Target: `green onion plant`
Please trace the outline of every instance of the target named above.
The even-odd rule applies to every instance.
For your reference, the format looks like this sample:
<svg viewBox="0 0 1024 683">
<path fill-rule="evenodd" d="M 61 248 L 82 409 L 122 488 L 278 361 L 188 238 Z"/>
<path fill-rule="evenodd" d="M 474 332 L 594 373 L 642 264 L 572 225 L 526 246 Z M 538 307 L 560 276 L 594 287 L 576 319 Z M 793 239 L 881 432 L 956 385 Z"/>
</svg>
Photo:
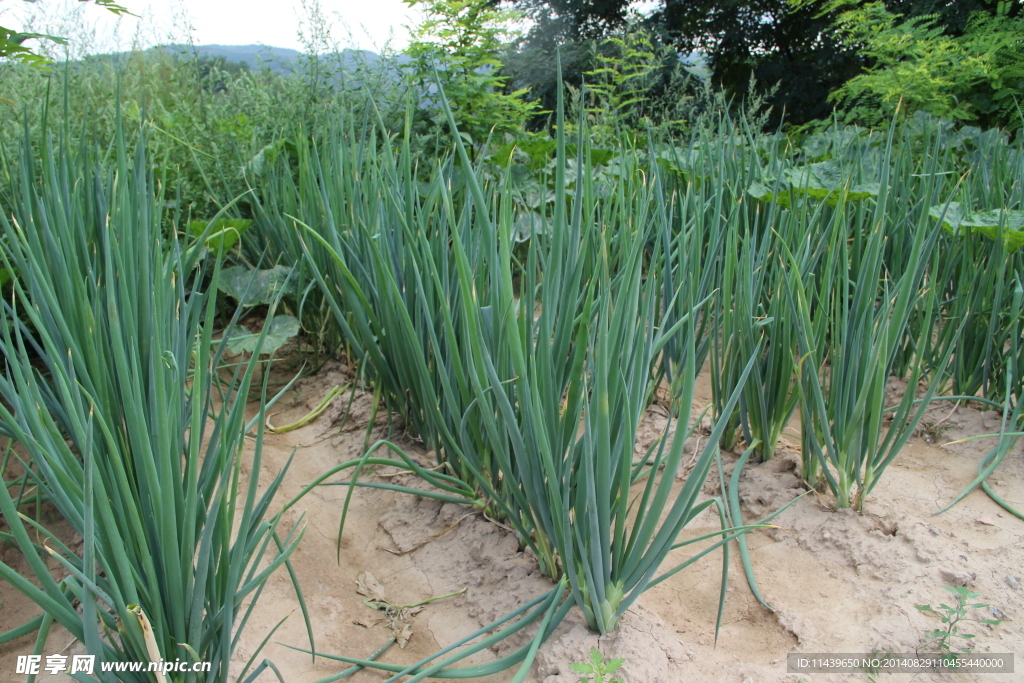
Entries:
<svg viewBox="0 0 1024 683">
<path fill-rule="evenodd" d="M 829 230 L 822 236 L 832 257 L 830 269 L 820 275 L 817 301 L 813 305 L 795 262 L 789 276 L 789 294 L 798 324 L 804 459 L 815 459 L 840 508 L 862 509 L 866 498 L 919 423 L 942 377 L 938 374 L 930 378 L 923 402 L 916 401 L 916 390 L 924 375 L 925 354 L 918 354 L 912 361 L 905 394 L 894 411 L 886 403 L 886 392 L 898 349 L 917 306 L 926 313 L 915 343 L 918 349 L 924 349 L 931 334 L 936 288 L 926 277 L 940 227 L 919 209 L 910 249 L 899 279 L 890 280 L 882 262 L 890 225 L 905 219 L 888 202 L 888 169 L 883 165 L 880 191 L 871 214 L 839 201 Z M 939 368 L 948 363 L 951 350 L 947 350 Z"/>
<path fill-rule="evenodd" d="M 27 150 L 21 159 L 14 203 L 0 214 L 2 264 L 19 275 L 0 311 L 0 347 L 7 363 L 0 381 L 0 421 L 31 481 L 82 540 L 81 548 L 46 524 L 23 513 L 8 487 L 0 487 L 0 506 L 8 529 L 1 538 L 19 551 L 30 571 L 24 576 L 0 562 L 0 575 L 39 606 L 43 615 L 4 635 L 3 640 L 37 631 L 41 642 L 56 621 L 102 662 L 177 660 L 211 662 L 213 672 L 183 674 L 174 681 L 227 681 L 232 656 L 269 576 L 286 564 L 304 532 L 301 522 L 286 532 L 268 511 L 284 475 L 283 470 L 259 492 L 264 409 L 252 420 L 245 419 L 246 397 L 256 367 L 255 358 L 235 370 L 222 403 L 213 387 L 221 356 L 214 334 L 216 290 L 220 262 L 199 262 L 200 249 L 186 257 L 176 237 L 161 233 L 159 198 L 142 154 L 131 163 L 119 133 L 111 162 L 96 161 L 85 146 L 76 151 L 47 139 L 42 167 L 36 169 Z M 246 431 L 257 425 L 249 481 L 240 476 Z M 152 681 L 151 674 L 118 673 L 117 681 Z M 93 680 L 116 680 L 97 663 Z"/>
</svg>

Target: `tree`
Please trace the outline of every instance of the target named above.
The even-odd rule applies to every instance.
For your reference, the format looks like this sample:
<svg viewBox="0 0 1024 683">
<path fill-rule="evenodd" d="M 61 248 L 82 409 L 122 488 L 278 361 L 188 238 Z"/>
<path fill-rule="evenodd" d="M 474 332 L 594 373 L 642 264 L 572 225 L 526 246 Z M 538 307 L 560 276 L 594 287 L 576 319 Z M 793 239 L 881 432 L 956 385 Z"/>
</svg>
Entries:
<svg viewBox="0 0 1024 683">
<path fill-rule="evenodd" d="M 752 77 L 762 92 L 772 92 L 769 102 L 773 107 L 772 123 L 777 123 L 784 113 L 786 122 L 800 124 L 830 116 L 836 102 L 827 97 L 874 64 L 877 57 L 867 53 L 836 24 L 844 9 L 829 0 L 664 0 L 646 19 L 646 24 L 658 32 L 681 53 L 702 52 L 712 72 L 712 82 L 731 96 L 747 96 Z M 524 9 L 536 22 L 530 39 L 543 34 L 556 41 L 576 40 L 609 33 L 626 22 L 629 0 L 604 0 L 596 3 L 579 0 L 496 0 L 504 4 Z M 981 27 L 998 16 L 1000 4 L 1004 5 L 1006 19 L 1018 18 L 1022 10 L 1022 0 L 884 0 L 885 11 L 909 21 L 929 16 L 928 25 L 946 39 L 959 39 L 969 34 L 976 40 L 985 36 Z M 1004 63 L 1003 74 L 1012 74 L 1012 66 Z M 869 3 L 857 0 L 851 3 L 861 8 Z M 1000 60 L 1005 60 L 1008 51 L 1002 48 Z"/>
<path fill-rule="evenodd" d="M 643 17 L 629 8 L 630 3 L 617 0 L 601 0 L 586 2 L 579 0 L 520 0 L 514 3 L 533 24 L 529 33 L 508 48 L 503 58 L 502 72 L 512 89 L 526 89 L 543 110 L 549 112 L 556 107 L 559 81 L 577 90 L 586 82 L 592 95 L 604 94 L 602 106 L 611 106 L 617 118 L 640 118 L 663 113 L 670 117 L 677 113 L 675 103 L 668 110 L 656 112 L 667 99 L 683 96 L 681 92 L 683 69 L 674 49 L 643 21 Z M 629 98 L 634 102 L 624 105 L 612 101 L 622 93 L 609 97 L 613 91 L 619 91 L 626 81 L 631 82 L 627 89 L 636 90 Z M 537 116 L 531 124 L 540 129 L 551 123 Z M 490 0 L 496 6 L 502 0 Z"/>
<path fill-rule="evenodd" d="M 980 13 L 985 16 L 994 17 L 1000 12 L 1000 5 L 1004 5 L 1009 17 L 1021 16 L 1022 4 L 1019 0 L 1008 2 L 1001 0 L 884 0 L 885 7 L 891 14 L 900 15 L 907 19 L 914 19 L 920 17 L 930 17 L 934 19 L 935 25 L 941 28 L 944 34 L 955 38 L 963 36 L 967 32 L 972 21 L 972 16 L 976 16 Z"/>
<path fill-rule="evenodd" d="M 31 39 L 44 39 L 61 44 L 67 44 L 66 39 L 57 36 L 35 33 L 24 33 L 0 26 L 0 58 L 13 58 L 22 62 L 42 67 L 49 63 L 49 60 L 35 52 L 32 48 L 26 46 L 25 42 Z M 132 14 L 129 10 L 111 0 L 78 0 L 82 2 L 93 2 L 117 15 Z M 29 3 L 35 0 L 24 0 Z"/>
<path fill-rule="evenodd" d="M 504 92 L 505 79 L 498 73 L 500 52 L 513 21 L 519 17 L 519 13 L 496 9 L 482 0 L 403 0 L 410 5 L 420 5 L 427 12 L 427 19 L 413 31 L 413 41 L 405 52 L 413 59 L 407 66 L 421 92 L 421 102 L 429 103 L 421 109 L 427 112 L 435 134 L 445 137 L 449 125 L 438 114 L 439 106 L 435 78 L 439 80 L 461 131 L 470 135 L 475 142 L 482 142 L 493 132 L 499 135 L 520 130 L 537 106 L 521 98 L 525 91 Z"/>
<path fill-rule="evenodd" d="M 863 63 L 858 55 L 829 34 L 832 17 L 820 14 L 820 8 L 811 4 L 795 7 L 787 0 L 667 0 L 662 9 L 654 13 L 650 20 L 664 31 L 681 51 L 700 51 L 707 56 L 713 83 L 733 96 L 748 96 L 751 82 L 771 93 L 768 102 L 773 108 L 772 124 L 777 123 L 784 113 L 786 122 L 797 124 L 828 116 L 831 110 L 827 95 L 858 72 Z"/>
<path fill-rule="evenodd" d="M 962 26 L 959 18 L 943 26 L 941 14 L 905 17 L 890 11 L 880 2 L 857 4 L 847 0 L 834 0 L 830 8 L 840 10 L 836 20 L 836 34 L 867 58 L 870 65 L 831 94 L 829 98 L 842 104 L 848 118 L 870 125 L 878 125 L 890 120 L 900 102 L 906 115 L 919 110 L 938 116 L 993 127 L 1020 128 L 1019 100 L 1024 92 L 1024 18 L 1010 1 L 998 4 L 994 16 L 980 10 L 973 11 Z"/>
<path fill-rule="evenodd" d="M 681 53 L 703 52 L 712 72 L 712 82 L 732 95 L 746 96 L 752 78 L 766 91 L 775 91 L 769 102 L 773 107 L 775 123 L 785 110 L 787 120 L 800 123 L 827 115 L 831 110 L 827 94 L 858 72 L 862 62 L 837 41 L 827 35 L 831 20 L 814 7 L 794 8 L 788 0 L 663 0 L 660 6 L 647 16 L 642 23 L 662 36 L 662 42 L 672 45 Z M 605 0 L 599 3 L 568 0 L 502 0 L 506 4 L 524 9 L 536 25 L 524 47 L 554 52 L 552 43 L 590 39 L 610 34 L 626 25 L 630 0 Z"/>
<path fill-rule="evenodd" d="M 532 21 L 538 29 L 537 33 L 557 37 L 560 42 L 600 38 L 623 26 L 628 19 L 631 0 L 489 0 L 489 5 L 496 6 L 503 4 L 513 5 Z"/>
</svg>

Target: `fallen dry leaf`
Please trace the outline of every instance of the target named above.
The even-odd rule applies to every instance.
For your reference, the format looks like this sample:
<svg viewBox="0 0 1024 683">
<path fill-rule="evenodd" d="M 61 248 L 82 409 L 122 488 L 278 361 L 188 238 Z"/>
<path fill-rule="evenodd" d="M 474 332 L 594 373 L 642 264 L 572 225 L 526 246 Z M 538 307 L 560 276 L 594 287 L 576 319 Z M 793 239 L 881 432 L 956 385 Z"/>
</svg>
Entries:
<svg viewBox="0 0 1024 683">
<path fill-rule="evenodd" d="M 397 643 L 401 649 L 405 648 L 413 634 L 410 624 L 403 624 L 401 629 L 394 635 Z"/>
<path fill-rule="evenodd" d="M 353 624 L 361 626 L 365 628 L 371 628 L 384 620 L 379 618 L 376 619 L 368 617 L 361 617 L 352 621 Z"/>
<path fill-rule="evenodd" d="M 356 582 L 357 586 L 356 592 L 372 600 L 379 601 L 385 601 L 385 593 L 383 585 L 369 572 L 363 572 L 358 575 Z"/>
</svg>

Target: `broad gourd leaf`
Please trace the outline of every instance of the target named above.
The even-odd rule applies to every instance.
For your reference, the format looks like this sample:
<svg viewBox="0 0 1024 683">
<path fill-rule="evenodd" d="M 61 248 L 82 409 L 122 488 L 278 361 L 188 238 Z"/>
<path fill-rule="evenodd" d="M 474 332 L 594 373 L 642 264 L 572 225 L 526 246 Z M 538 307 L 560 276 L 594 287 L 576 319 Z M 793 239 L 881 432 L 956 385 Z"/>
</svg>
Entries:
<svg viewBox="0 0 1024 683">
<path fill-rule="evenodd" d="M 980 233 L 993 240 L 999 239 L 1001 226 L 1004 245 L 1008 254 L 1012 254 L 1024 245 L 1024 211 L 1017 210 L 1011 211 L 1001 209 L 976 213 L 961 221 L 961 226 Z"/>
<path fill-rule="evenodd" d="M 273 318 L 269 324 L 269 329 L 260 350 L 260 355 L 269 355 L 274 353 L 291 339 L 299 333 L 300 327 L 298 320 L 291 316 L 284 315 Z M 254 353 L 261 335 L 252 332 L 242 325 L 237 325 L 227 342 L 227 349 L 231 354 L 248 353 Z"/>
<path fill-rule="evenodd" d="M 548 164 L 557 145 L 555 140 L 541 138 L 537 139 L 520 140 L 508 143 L 500 147 L 490 156 L 490 160 L 500 167 L 504 168 L 517 161 L 522 161 L 530 170 L 538 170 L 543 168 Z"/>
<path fill-rule="evenodd" d="M 838 163 L 832 160 L 828 160 L 794 168 L 786 169 L 783 174 L 794 190 L 817 199 L 825 199 L 841 188 L 844 182 L 844 175 Z"/>
<path fill-rule="evenodd" d="M 549 231 L 542 215 L 535 211 L 527 210 L 519 213 L 513 223 L 512 236 L 515 242 L 525 242 L 530 240 L 534 235 L 545 234 Z"/>
<path fill-rule="evenodd" d="M 251 306 L 274 303 L 280 293 L 294 294 L 294 281 L 289 287 L 289 278 L 294 270 L 290 267 L 280 266 L 264 270 L 252 271 L 241 266 L 233 266 L 223 270 L 220 277 L 219 290 L 238 301 L 243 306 Z"/>
<path fill-rule="evenodd" d="M 942 220 L 942 226 L 952 234 L 958 234 L 961 222 L 964 216 L 964 211 L 962 205 L 958 202 L 950 202 L 947 204 L 943 204 L 932 206 L 929 210 L 929 215 L 934 218 Z"/>
<path fill-rule="evenodd" d="M 239 240 L 241 236 L 251 225 L 252 221 L 247 219 L 221 219 L 214 221 L 211 229 L 206 238 L 205 247 L 215 251 L 226 251 L 231 249 Z M 210 225 L 209 221 L 190 221 L 188 225 L 188 231 L 195 238 L 200 238 Z"/>
<path fill-rule="evenodd" d="M 804 140 L 802 146 L 802 150 L 805 157 L 810 160 L 826 160 L 830 154 L 833 141 L 831 134 L 822 133 L 811 136 Z"/>
<path fill-rule="evenodd" d="M 557 146 L 557 141 L 550 139 L 536 139 L 521 145 L 521 149 L 529 155 L 530 159 L 529 165 L 531 169 L 536 170 L 544 168 L 550 159 Z"/>
<path fill-rule="evenodd" d="M 857 201 L 871 197 L 877 197 L 881 190 L 879 183 L 865 183 L 853 185 L 846 194 L 847 201 Z"/>
<path fill-rule="evenodd" d="M 881 186 L 877 183 L 861 183 L 850 185 L 850 175 L 837 161 L 829 160 L 783 170 L 781 178 L 777 181 L 768 179 L 764 182 L 753 182 L 747 192 L 759 200 L 774 202 L 786 208 L 790 208 L 791 196 L 805 196 L 824 202 L 828 205 L 834 207 L 841 201 L 858 201 L 871 197 L 877 197 Z M 778 186 L 779 192 L 774 192 L 772 188 Z"/>
<path fill-rule="evenodd" d="M 515 198 L 524 206 L 533 210 L 538 210 L 543 206 L 550 202 L 554 201 L 555 194 L 554 191 L 543 185 L 534 178 L 531 177 L 516 185 L 513 191 Z"/>
<path fill-rule="evenodd" d="M 498 148 L 494 153 L 490 155 L 489 159 L 498 166 L 504 168 L 512 163 L 517 147 L 516 142 L 510 142 Z"/>
<path fill-rule="evenodd" d="M 755 181 L 748 188 L 748 193 L 752 196 L 761 201 L 768 202 L 774 202 L 787 209 L 791 207 L 791 197 L 787 183 L 781 183 L 780 190 L 777 194 L 769 187 L 763 183 Z"/>
<path fill-rule="evenodd" d="M 702 156 L 698 150 L 691 149 L 683 150 L 672 148 L 663 148 L 654 150 L 653 158 L 661 169 L 680 178 L 693 183 L 698 186 L 711 175 L 707 173 L 702 160 Z"/>
<path fill-rule="evenodd" d="M 237 324 L 231 330 L 231 335 L 222 340 L 230 354 L 235 355 L 244 352 L 250 352 L 255 349 L 256 342 L 258 335 L 253 334 L 245 325 Z"/>
<path fill-rule="evenodd" d="M 968 214 L 959 202 L 951 202 L 934 206 L 929 209 L 929 216 L 938 219 L 942 217 L 942 226 L 952 234 L 969 231 L 979 233 L 993 240 L 999 239 L 1001 227 L 1004 246 L 1008 254 L 1012 254 L 1024 245 L 1024 211 L 998 209 Z"/>
<path fill-rule="evenodd" d="M 616 155 L 615 151 L 610 149 L 594 148 L 589 148 L 589 162 L 591 166 L 600 166 L 607 165 Z M 576 159 L 578 155 L 578 149 L 576 144 L 566 144 L 566 156 L 571 159 Z"/>
<path fill-rule="evenodd" d="M 265 146 L 258 152 L 254 156 L 245 166 L 245 171 L 256 176 L 261 176 L 265 167 L 275 164 L 281 151 L 284 147 L 285 141 L 282 140 Z"/>
<path fill-rule="evenodd" d="M 977 229 L 988 235 L 990 231 L 987 229 L 997 230 L 1001 226 L 1010 231 L 1017 232 L 1024 230 L 1024 211 L 1018 210 L 1008 210 L 999 209 L 988 211 L 978 212 L 963 220 L 961 224 Z"/>
<path fill-rule="evenodd" d="M 865 199 L 869 197 L 877 197 L 880 191 L 880 184 L 876 183 L 867 183 L 863 184 L 859 184 L 849 187 L 844 185 L 828 195 L 824 200 L 828 206 L 835 207 L 839 204 L 840 199 L 847 201 L 857 201 Z"/>
</svg>

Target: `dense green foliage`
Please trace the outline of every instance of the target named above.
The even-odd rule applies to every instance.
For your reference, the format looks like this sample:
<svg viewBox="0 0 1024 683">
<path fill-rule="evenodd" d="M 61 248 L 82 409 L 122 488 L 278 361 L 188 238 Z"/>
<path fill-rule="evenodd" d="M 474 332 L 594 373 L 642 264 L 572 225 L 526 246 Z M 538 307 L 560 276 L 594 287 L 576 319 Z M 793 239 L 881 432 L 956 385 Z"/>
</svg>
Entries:
<svg viewBox="0 0 1024 683">
<path fill-rule="evenodd" d="M 1020 92 L 1024 62 L 1019 41 L 1024 5 L 1016 0 L 974 0 L 958 2 L 888 0 L 879 3 L 862 0 L 665 0 L 646 16 L 630 16 L 626 0 L 592 3 L 563 2 L 559 0 L 506 0 L 500 4 L 525 9 L 536 23 L 509 62 L 515 83 L 545 92 L 552 79 L 522 63 L 562 46 L 579 55 L 579 41 L 607 37 L 625 30 L 649 30 L 684 55 L 697 51 L 706 57 L 713 83 L 735 97 L 763 95 L 773 107 L 772 126 L 782 121 L 799 125 L 830 117 L 836 99 L 845 101 L 844 113 L 862 123 L 877 125 L 889 120 L 901 88 L 920 103 L 938 99 L 928 110 L 943 116 L 956 116 L 988 126 L 1017 126 L 1018 115 L 1011 98 Z M 574 82 L 589 64 L 574 57 L 567 80 Z M 851 108 L 853 98 L 874 98 L 859 109 Z"/>
<path fill-rule="evenodd" d="M 221 343 L 214 341 L 215 293 L 221 264 L 197 244 L 187 245 L 163 235 L 160 195 L 154 191 L 144 155 L 130 160 L 120 137 L 113 158 L 103 163 L 87 150 L 77 152 L 46 139 L 38 175 L 27 138 L 16 171 L 17 191 L 0 216 L 0 258 L 8 273 L 16 273 L 0 312 L 0 350 L 6 363 L 0 383 L 0 432 L 10 439 L 4 461 L 22 464 L 21 486 L 0 487 L 0 505 L 6 525 L 0 538 L 18 550 L 29 570 L 22 577 L 8 563 L 0 563 L 0 576 L 42 608 L 43 615 L 0 637 L 4 642 L 39 630 L 41 644 L 55 621 L 103 662 L 193 661 L 211 663 L 210 674 L 182 676 L 181 681 L 228 681 L 232 654 L 269 575 L 286 563 L 303 535 L 301 524 L 285 533 L 267 511 L 285 472 L 258 491 L 258 475 L 243 483 L 239 477 L 245 434 L 258 422 L 252 466 L 259 473 L 262 445 L 263 407 L 252 422 L 246 418 L 246 398 L 257 367 L 256 356 L 223 375 Z M 19 515 L 27 487 L 53 506 L 78 538 L 68 538 L 44 516 Z M 123 674 L 117 681 L 150 681 L 150 674 Z M 97 680 L 113 680 L 96 665 Z"/>
<path fill-rule="evenodd" d="M 1016 66 L 1013 11 L 900 20 L 882 5 L 811 7 L 778 21 L 839 22 L 843 50 L 854 50 L 866 71 L 830 91 L 849 113 L 796 134 L 769 132 L 757 96 L 742 103 L 688 80 L 666 38 L 616 15 L 615 4 L 560 3 L 563 18 L 597 7 L 608 15 L 563 33 L 574 41 L 596 33 L 575 84 L 553 89 L 552 126 L 526 133 L 534 108 L 496 72 L 504 16 L 476 2 L 437 0 L 403 70 L 389 60 L 356 68 L 339 52 L 307 56 L 291 76 L 245 69 L 164 50 L 83 59 L 45 73 L 17 62 L 0 65 L 6 95 L 17 105 L 0 110 L 0 255 L 2 262 L 0 429 L 19 446 L 0 499 L 9 542 L 30 564 L 32 581 L 0 563 L 0 572 L 45 612 L 4 640 L 62 625 L 105 660 L 153 658 L 140 613 L 153 627 L 158 653 L 174 660 L 180 648 L 216 663 L 219 681 L 264 581 L 295 549 L 302 527 L 281 531 L 271 507 L 280 475 L 259 495 L 257 479 L 241 480 L 243 457 L 258 474 L 266 389 L 255 422 L 244 415 L 260 356 L 300 329 L 304 344 L 346 357 L 374 394 L 374 407 L 395 416 L 432 451 L 436 467 L 426 468 L 390 440 L 371 444 L 312 483 L 348 486 L 341 523 L 358 486 L 376 487 L 467 506 L 507 525 L 554 583 L 547 593 L 435 657 L 407 665 L 345 660 L 411 679 L 483 676 L 518 664 L 522 681 L 540 646 L 574 605 L 596 632 L 609 633 L 641 594 L 715 550 L 739 545 L 749 583 L 760 600 L 742 534 L 752 527 L 739 506 L 742 467 L 752 458 L 770 459 L 793 415 L 799 413 L 803 486 L 838 508 L 870 509 L 872 492 L 935 399 L 967 401 L 1003 410 L 1002 432 L 971 487 L 983 482 L 1021 436 L 1024 386 L 1024 149 L 1004 129 L 964 126 L 970 120 L 1005 125 Z M 28 513 L 27 488 L 49 501 L 85 542 L 77 553 Z M 535 624 L 533 638 L 496 662 L 460 669 L 457 662 Z M 634 450 L 639 424 L 655 399 L 669 411 L 667 428 L 647 450 Z M 687 457 L 705 415 L 695 414 L 695 377 L 711 372 L 710 426 Z M 718 510 L 723 528 L 691 545 L 679 537 L 698 514 Z M 422 476 L 426 489 L 372 476 L 381 464 Z M 259 336 L 241 329 L 228 306 L 269 316 Z M 744 63 L 774 59 L 768 36 Z M 229 349 L 251 353 L 251 361 L 224 366 Z M 241 449 L 248 429 L 260 424 L 251 456 Z M 957 68 L 982 74 L 968 94 Z M 720 496 L 702 495 L 706 479 L 718 475 Z M 46 558 L 57 557 L 66 578 L 52 579 Z M 723 450 L 737 457 L 727 482 Z"/>
<path fill-rule="evenodd" d="M 971 14 L 960 35 L 951 35 L 935 15 L 904 18 L 890 12 L 879 2 L 860 5 L 843 0 L 829 4 L 829 8 L 837 12 L 836 25 L 840 39 L 868 61 L 869 68 L 846 82 L 830 95 L 830 99 L 840 102 L 847 118 L 876 126 L 890 120 L 901 101 L 906 114 L 922 110 L 940 117 L 992 126 L 1021 127 L 1019 100 L 1024 89 L 1024 14 L 1014 12 L 1010 2 L 1000 3 L 994 15 L 977 12 Z"/>
<path fill-rule="evenodd" d="M 505 78 L 499 74 L 501 63 L 497 58 L 508 34 L 510 23 L 519 16 L 513 12 L 496 10 L 473 0 L 404 0 L 411 5 L 422 5 L 428 16 L 414 32 L 413 41 L 405 51 L 412 60 L 408 66 L 421 103 L 438 100 L 438 84 L 454 104 L 453 111 L 460 130 L 477 143 L 487 140 L 492 133 L 500 141 L 507 135 L 521 132 L 525 121 L 536 111 L 536 104 L 523 99 L 524 90 L 505 93 Z M 428 125 L 428 132 L 447 140 L 450 132 L 439 104 L 418 107 L 421 117 Z"/>
</svg>

